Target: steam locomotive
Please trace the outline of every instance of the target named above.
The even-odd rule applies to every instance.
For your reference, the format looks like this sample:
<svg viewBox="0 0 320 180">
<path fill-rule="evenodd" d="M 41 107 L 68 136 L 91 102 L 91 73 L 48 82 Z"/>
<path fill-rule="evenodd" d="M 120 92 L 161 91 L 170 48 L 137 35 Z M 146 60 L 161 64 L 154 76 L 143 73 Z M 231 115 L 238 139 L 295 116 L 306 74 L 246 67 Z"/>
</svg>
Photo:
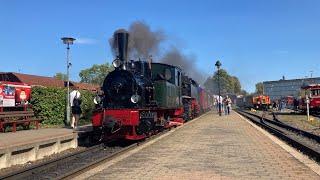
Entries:
<svg viewBox="0 0 320 180">
<path fill-rule="evenodd" d="M 116 49 L 117 57 L 112 63 L 115 69 L 107 75 L 103 83 L 102 89 L 104 93 L 102 103 L 102 108 L 95 110 L 92 117 L 92 125 L 95 133 L 100 135 L 100 139 L 104 141 L 115 139 L 138 140 L 143 139 L 152 134 L 170 126 L 177 126 L 197 116 L 202 112 L 208 111 L 213 104 L 213 97 L 203 89 L 199 87 L 198 83 L 182 73 L 182 69 L 172 65 L 160 63 L 154 63 L 150 61 L 139 61 L 127 60 L 129 34 L 126 30 L 120 29 L 114 33 L 114 42 Z"/>
</svg>

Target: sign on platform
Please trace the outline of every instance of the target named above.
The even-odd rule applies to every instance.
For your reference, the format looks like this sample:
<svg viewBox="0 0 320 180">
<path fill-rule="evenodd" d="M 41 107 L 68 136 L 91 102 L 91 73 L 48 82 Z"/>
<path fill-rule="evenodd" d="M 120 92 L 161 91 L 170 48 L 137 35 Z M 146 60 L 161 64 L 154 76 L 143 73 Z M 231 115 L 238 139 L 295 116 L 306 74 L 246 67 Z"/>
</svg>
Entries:
<svg viewBox="0 0 320 180">
<path fill-rule="evenodd" d="M 15 105 L 15 89 L 14 87 L 6 86 L 0 86 L 0 107 L 14 107 Z"/>
</svg>

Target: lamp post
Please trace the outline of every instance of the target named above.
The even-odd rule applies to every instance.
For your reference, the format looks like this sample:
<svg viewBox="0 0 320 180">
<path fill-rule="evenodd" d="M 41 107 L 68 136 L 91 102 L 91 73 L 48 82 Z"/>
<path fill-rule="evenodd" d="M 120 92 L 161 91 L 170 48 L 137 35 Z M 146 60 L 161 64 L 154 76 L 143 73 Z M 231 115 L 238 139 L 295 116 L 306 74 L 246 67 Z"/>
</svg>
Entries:
<svg viewBox="0 0 320 180">
<path fill-rule="evenodd" d="M 67 116 L 66 119 L 66 123 L 69 124 L 70 124 L 70 88 L 69 73 L 69 69 L 71 66 L 69 54 L 70 54 L 70 45 L 74 44 L 72 43 L 77 39 L 75 39 L 71 37 L 64 37 L 60 39 L 64 42 L 63 43 L 67 45 L 67 58 L 66 56 L 67 62 L 67 93 L 66 116 Z"/>
<path fill-rule="evenodd" d="M 221 101 L 221 97 L 220 82 L 220 69 L 221 65 L 222 65 L 220 61 L 218 60 L 215 64 L 216 68 L 217 66 L 218 73 L 217 71 L 218 75 L 218 90 L 219 94 L 217 95 L 219 95 L 218 100 L 218 106 L 219 116 L 221 116 L 221 104 L 222 106 Z"/>
</svg>

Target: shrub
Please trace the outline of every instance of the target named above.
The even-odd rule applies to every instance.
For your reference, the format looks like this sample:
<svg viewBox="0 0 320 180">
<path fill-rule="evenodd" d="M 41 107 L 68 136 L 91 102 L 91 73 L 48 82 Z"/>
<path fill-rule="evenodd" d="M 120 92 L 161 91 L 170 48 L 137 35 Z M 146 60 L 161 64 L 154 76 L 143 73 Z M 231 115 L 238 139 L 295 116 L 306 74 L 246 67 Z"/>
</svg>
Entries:
<svg viewBox="0 0 320 180">
<path fill-rule="evenodd" d="M 64 124 L 66 104 L 66 96 L 67 88 L 39 87 L 32 87 L 31 103 L 36 116 L 43 117 L 44 121 L 43 120 L 42 124 L 47 125 L 62 125 Z M 83 113 L 81 118 L 85 119 L 90 122 L 90 119 L 94 105 L 93 100 L 94 95 L 91 91 L 87 91 L 81 90 L 81 95 L 82 103 L 81 105 Z"/>
</svg>

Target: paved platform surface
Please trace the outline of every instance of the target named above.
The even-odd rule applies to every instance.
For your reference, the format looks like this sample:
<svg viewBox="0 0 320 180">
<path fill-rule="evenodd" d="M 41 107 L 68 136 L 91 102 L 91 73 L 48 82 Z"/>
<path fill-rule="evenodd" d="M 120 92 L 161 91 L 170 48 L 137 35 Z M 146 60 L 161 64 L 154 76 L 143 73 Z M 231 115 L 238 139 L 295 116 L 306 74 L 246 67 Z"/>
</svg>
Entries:
<svg viewBox="0 0 320 180">
<path fill-rule="evenodd" d="M 72 129 L 60 128 L 44 128 L 46 129 L 30 130 L 26 130 L 18 131 L 14 133 L 11 132 L 7 133 L 0 133 L 0 149 L 4 149 L 5 148 L 19 145 L 28 144 L 33 142 L 40 141 L 48 139 L 49 140 L 54 138 L 61 137 L 68 135 L 72 135 L 73 134 L 73 130 Z"/>
<path fill-rule="evenodd" d="M 170 135 L 139 151 L 103 169 L 97 173 L 87 179 L 190 179 L 309 179 L 320 179 L 319 176 L 298 160 L 244 120 L 234 113 L 228 116 L 219 117 L 213 113 L 209 113 L 196 121 L 177 130 Z"/>
</svg>

